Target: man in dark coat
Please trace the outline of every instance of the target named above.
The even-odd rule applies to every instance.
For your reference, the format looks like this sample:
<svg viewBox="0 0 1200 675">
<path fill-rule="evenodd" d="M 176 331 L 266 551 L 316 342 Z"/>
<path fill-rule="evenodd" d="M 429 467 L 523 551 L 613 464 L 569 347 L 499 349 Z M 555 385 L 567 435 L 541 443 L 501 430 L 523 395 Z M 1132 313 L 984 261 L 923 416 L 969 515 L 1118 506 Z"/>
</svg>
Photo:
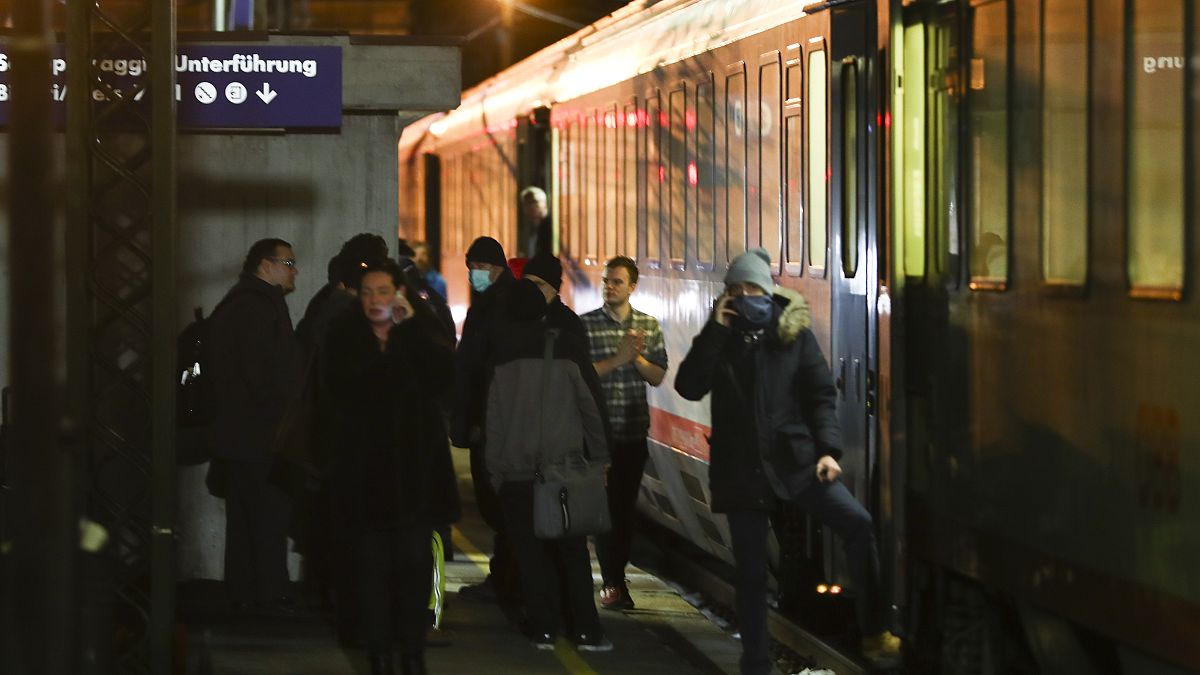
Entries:
<svg viewBox="0 0 1200 675">
<path fill-rule="evenodd" d="M 580 651 L 609 651 L 613 649 L 599 621 L 592 595 L 593 585 L 585 535 L 566 536 L 550 541 L 537 540 L 534 530 L 534 477 L 540 466 L 559 464 L 579 455 L 601 466 L 610 462 L 610 437 L 600 384 L 594 370 L 580 319 L 557 299 L 562 270 L 553 256 L 535 256 L 526 266 L 521 280 L 514 284 L 506 308 L 511 320 L 493 338 L 493 375 L 489 390 L 486 427 L 488 468 L 504 508 L 506 523 L 521 574 L 524 606 L 535 648 L 551 650 L 563 625 L 564 608 L 570 619 L 570 638 Z"/>
<path fill-rule="evenodd" d="M 834 530 L 843 540 L 857 591 L 864 656 L 881 666 L 898 660 L 900 641 L 883 627 L 884 617 L 879 590 L 879 562 L 871 516 L 837 478 L 840 474 L 841 438 L 836 409 L 837 391 L 810 325 L 810 312 L 803 296 L 773 284 L 768 252 L 754 248 L 735 259 L 725 277 L 726 289 L 717 301 L 711 319 L 696 338 L 676 377 L 675 388 L 687 400 L 699 400 L 711 392 L 712 418 L 710 480 L 713 511 L 727 514 L 736 566 L 736 607 L 742 634 L 742 675 L 764 675 L 771 671 L 767 625 L 767 541 L 769 517 L 779 502 L 793 502 Z"/>
<path fill-rule="evenodd" d="M 528 186 L 521 191 L 519 198 L 523 223 L 522 232 L 524 237 L 522 251 L 525 257 L 532 258 L 539 255 L 553 255 L 553 235 L 552 220 L 550 216 L 547 196 L 544 190 L 536 186 Z"/>
<path fill-rule="evenodd" d="M 479 585 L 463 587 L 460 593 L 482 599 L 496 597 L 509 604 L 516 604 L 519 598 L 518 574 L 505 531 L 503 510 L 490 480 L 486 465 L 483 434 L 485 408 L 491 360 L 491 345 L 489 337 L 493 325 L 505 322 L 507 296 L 514 280 L 501 245 L 492 237 L 479 237 L 469 246 L 466 257 L 471 288 L 471 306 L 463 322 L 461 337 L 455 356 L 455 383 L 451 416 L 451 440 L 456 446 L 469 448 L 471 472 L 477 507 L 483 520 L 495 533 L 488 577 Z"/>
<path fill-rule="evenodd" d="M 287 495 L 267 479 L 273 462 L 272 445 L 277 427 L 298 386 L 301 374 L 299 351 L 284 295 L 295 290 L 296 260 L 290 244 L 280 239 L 266 239 L 256 242 L 247 253 L 240 278 L 210 318 L 211 369 L 217 400 L 216 415 L 208 431 L 215 461 L 222 463 L 227 481 L 225 579 L 230 598 L 237 607 L 287 602 L 288 578 L 286 563 L 287 532 L 291 506 Z"/>
</svg>

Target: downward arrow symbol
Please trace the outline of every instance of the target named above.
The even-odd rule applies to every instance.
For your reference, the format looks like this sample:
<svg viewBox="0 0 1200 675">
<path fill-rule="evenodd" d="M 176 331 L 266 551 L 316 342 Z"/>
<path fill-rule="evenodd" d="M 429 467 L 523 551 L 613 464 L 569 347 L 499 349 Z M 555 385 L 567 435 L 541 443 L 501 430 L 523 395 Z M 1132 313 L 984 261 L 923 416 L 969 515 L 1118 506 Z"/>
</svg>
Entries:
<svg viewBox="0 0 1200 675">
<path fill-rule="evenodd" d="M 269 104 L 275 99 L 278 94 L 277 92 L 272 90 L 269 83 L 263 83 L 261 90 L 255 92 L 256 94 L 264 103 Z"/>
</svg>

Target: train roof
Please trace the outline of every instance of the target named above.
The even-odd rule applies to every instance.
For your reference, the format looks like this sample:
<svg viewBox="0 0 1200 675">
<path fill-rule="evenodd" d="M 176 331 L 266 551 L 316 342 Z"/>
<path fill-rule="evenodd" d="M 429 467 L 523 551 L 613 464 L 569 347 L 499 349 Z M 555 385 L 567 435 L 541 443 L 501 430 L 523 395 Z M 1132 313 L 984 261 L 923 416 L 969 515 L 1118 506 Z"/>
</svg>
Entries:
<svg viewBox="0 0 1200 675">
<path fill-rule="evenodd" d="M 802 16 L 807 3 L 775 0 L 638 0 L 544 49 L 464 92 L 458 109 L 424 118 L 406 128 L 400 140 L 401 155 L 489 132 L 505 129 L 520 115 L 540 107 L 568 101 L 664 66 L 739 40 Z"/>
</svg>

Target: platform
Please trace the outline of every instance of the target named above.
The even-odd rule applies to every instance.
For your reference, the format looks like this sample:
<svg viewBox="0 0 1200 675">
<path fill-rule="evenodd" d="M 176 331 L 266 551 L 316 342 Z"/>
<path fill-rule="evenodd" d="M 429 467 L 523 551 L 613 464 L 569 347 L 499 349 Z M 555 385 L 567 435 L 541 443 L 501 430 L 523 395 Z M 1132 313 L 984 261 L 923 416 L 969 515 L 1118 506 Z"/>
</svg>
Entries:
<svg viewBox="0 0 1200 675">
<path fill-rule="evenodd" d="M 485 577 L 491 537 L 474 508 L 466 451 L 454 452 L 465 516 L 453 533 L 454 560 L 446 564 L 447 602 L 443 620 L 444 633 L 425 652 L 429 673 L 544 674 L 607 674 L 736 675 L 740 643 L 686 600 L 680 590 L 639 569 L 630 567 L 628 577 L 637 609 L 626 611 L 601 611 L 601 620 L 616 649 L 608 653 L 581 653 L 561 637 L 554 652 L 535 650 L 499 605 L 458 596 L 459 587 L 480 582 Z M 339 647 L 327 618 L 316 610 L 302 607 L 287 616 L 231 616 L 215 603 L 222 594 L 216 584 L 185 589 L 180 596 L 181 614 L 187 622 L 186 672 L 190 675 L 345 675 L 370 673 L 363 651 Z M 593 576 L 599 589 L 600 577 L 593 553 Z"/>
</svg>

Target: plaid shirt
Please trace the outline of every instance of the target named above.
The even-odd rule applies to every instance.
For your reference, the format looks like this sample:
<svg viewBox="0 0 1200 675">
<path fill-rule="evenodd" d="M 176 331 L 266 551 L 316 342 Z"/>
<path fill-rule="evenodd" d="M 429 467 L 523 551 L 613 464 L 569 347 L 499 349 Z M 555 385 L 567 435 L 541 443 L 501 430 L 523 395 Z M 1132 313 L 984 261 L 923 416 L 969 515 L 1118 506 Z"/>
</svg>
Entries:
<svg viewBox="0 0 1200 675">
<path fill-rule="evenodd" d="M 608 359 L 617 353 L 621 339 L 631 329 L 645 331 L 645 348 L 641 355 L 648 361 L 665 369 L 668 363 L 663 334 L 657 319 L 632 308 L 627 320 L 623 322 L 616 319 L 604 305 L 597 309 L 582 315 L 581 319 L 588 333 L 592 363 Z M 618 441 L 635 441 L 645 437 L 649 426 L 649 413 L 645 383 L 633 362 L 618 367 L 600 380 L 608 410 L 614 439 Z"/>
</svg>

